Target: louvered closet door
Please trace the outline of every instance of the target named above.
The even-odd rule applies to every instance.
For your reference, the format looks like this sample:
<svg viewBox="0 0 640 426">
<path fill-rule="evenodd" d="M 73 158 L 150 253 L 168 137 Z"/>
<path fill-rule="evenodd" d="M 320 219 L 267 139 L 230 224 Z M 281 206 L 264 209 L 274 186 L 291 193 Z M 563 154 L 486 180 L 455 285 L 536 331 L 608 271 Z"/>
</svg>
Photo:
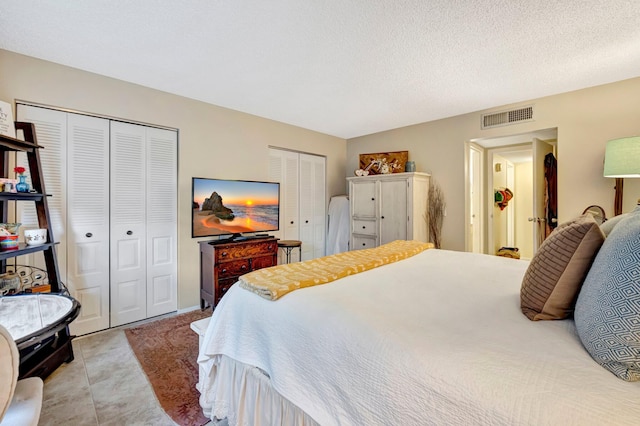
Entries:
<svg viewBox="0 0 640 426">
<path fill-rule="evenodd" d="M 325 161 L 324 157 L 313 155 L 303 154 L 299 154 L 300 161 L 299 182 L 300 217 L 300 240 L 302 243 L 302 260 L 309 260 L 324 255 L 325 227 L 326 216 L 325 207 Z"/>
<path fill-rule="evenodd" d="M 297 153 L 278 149 L 269 149 L 269 177 L 271 181 L 280 182 L 280 231 L 283 239 L 299 240 L 299 188 L 298 184 L 299 168 L 299 154 Z M 299 260 L 298 250 L 293 250 L 291 254 L 291 260 Z"/>
<path fill-rule="evenodd" d="M 47 201 L 50 212 L 51 223 L 54 240 L 59 243 L 56 247 L 61 282 L 67 285 L 66 262 L 66 183 L 67 161 L 66 157 L 67 145 L 67 114 L 64 112 L 21 104 L 17 104 L 16 118 L 20 121 L 30 122 L 35 125 L 38 144 L 44 147 L 40 152 L 41 164 L 46 192 L 51 196 Z M 16 221 L 22 223 L 20 231 L 22 241 L 24 229 L 39 228 L 34 202 L 21 202 L 16 204 Z M 41 251 L 37 253 L 16 258 L 17 264 L 30 265 L 45 269 L 44 257 Z M 28 170 L 28 164 L 25 152 L 17 152 L 16 165 L 24 166 Z M 29 170 L 27 181 L 31 185 Z"/>
<path fill-rule="evenodd" d="M 146 172 L 145 147 L 146 129 L 142 126 L 113 121 L 111 125 L 111 164 L 110 168 L 111 222 L 110 242 L 111 278 L 111 326 L 113 327 L 146 318 L 146 241 L 145 228 L 147 195 L 145 185 Z"/>
<path fill-rule="evenodd" d="M 109 328 L 109 137 L 109 120 L 76 114 L 68 113 L 68 140 L 67 159 L 68 163 L 67 182 L 68 199 L 67 232 L 67 249 L 68 253 L 67 270 L 68 286 L 73 297 L 79 300 L 82 307 L 79 316 L 71 325 L 72 333 L 80 335 Z"/>
<path fill-rule="evenodd" d="M 147 318 L 177 310 L 177 153 L 177 132 L 173 131 L 153 128 L 147 128 L 146 173 L 146 201 L 147 206 L 146 211 L 146 292 Z"/>
</svg>

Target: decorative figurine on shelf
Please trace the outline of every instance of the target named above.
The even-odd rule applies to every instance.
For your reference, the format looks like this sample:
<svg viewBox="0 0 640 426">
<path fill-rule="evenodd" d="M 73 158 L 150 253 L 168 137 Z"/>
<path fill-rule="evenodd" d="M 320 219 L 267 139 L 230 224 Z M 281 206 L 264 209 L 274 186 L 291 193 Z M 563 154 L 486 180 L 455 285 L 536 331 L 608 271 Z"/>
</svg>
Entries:
<svg viewBox="0 0 640 426">
<path fill-rule="evenodd" d="M 26 170 L 24 167 L 20 166 L 16 166 L 15 168 L 14 166 L 14 171 L 17 175 L 19 180 L 19 182 L 15 185 L 17 192 L 21 192 L 24 193 L 29 192 L 29 186 L 26 182 L 26 178 L 25 174 L 24 174 Z"/>
</svg>

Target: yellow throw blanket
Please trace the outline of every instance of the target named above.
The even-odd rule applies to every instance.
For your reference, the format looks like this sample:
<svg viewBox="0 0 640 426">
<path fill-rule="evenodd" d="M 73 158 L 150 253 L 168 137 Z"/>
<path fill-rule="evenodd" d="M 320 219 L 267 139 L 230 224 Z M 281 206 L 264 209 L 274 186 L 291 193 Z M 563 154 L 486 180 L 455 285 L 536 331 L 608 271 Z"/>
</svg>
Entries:
<svg viewBox="0 0 640 426">
<path fill-rule="evenodd" d="M 292 291 L 298 289 L 327 283 L 344 277 L 408 258 L 434 246 L 433 244 L 414 241 L 398 240 L 372 249 L 356 250 L 323 257 L 301 262 L 279 265 L 254 271 L 240 277 L 239 282 L 241 287 L 257 294 L 267 299 L 275 300 Z"/>
</svg>

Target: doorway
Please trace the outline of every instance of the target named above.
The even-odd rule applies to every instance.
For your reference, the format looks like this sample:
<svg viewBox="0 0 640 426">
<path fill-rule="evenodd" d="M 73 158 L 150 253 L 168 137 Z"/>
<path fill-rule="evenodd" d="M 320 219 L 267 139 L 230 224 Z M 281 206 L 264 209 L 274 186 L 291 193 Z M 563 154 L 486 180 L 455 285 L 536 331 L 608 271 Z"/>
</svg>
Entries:
<svg viewBox="0 0 640 426">
<path fill-rule="evenodd" d="M 531 259 L 548 232 L 546 228 L 545 210 L 547 206 L 544 157 L 550 153 L 557 157 L 557 128 L 552 128 L 528 133 L 488 139 L 475 139 L 466 143 L 465 160 L 466 223 L 467 227 L 465 235 L 467 251 L 480 253 L 495 254 L 500 247 L 517 247 L 522 259 Z"/>
</svg>

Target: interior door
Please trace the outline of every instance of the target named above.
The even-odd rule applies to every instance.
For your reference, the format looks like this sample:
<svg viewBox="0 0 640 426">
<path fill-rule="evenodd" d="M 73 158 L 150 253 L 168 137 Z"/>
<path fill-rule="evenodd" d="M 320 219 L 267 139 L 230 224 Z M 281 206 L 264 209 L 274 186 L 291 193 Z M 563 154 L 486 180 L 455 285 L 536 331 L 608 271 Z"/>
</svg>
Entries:
<svg viewBox="0 0 640 426">
<path fill-rule="evenodd" d="M 388 243 L 397 240 L 406 240 L 407 236 L 407 230 L 409 218 L 407 208 L 408 181 L 405 179 L 396 179 L 390 180 L 382 179 L 380 183 L 380 245 Z"/>
<path fill-rule="evenodd" d="M 532 142 L 533 162 L 533 215 L 530 219 L 533 228 L 532 231 L 534 236 L 533 240 L 534 250 L 534 255 L 545 238 L 545 228 L 546 224 L 545 217 L 546 202 L 545 195 L 545 189 L 546 185 L 545 178 L 545 168 L 544 163 L 546 154 L 553 152 L 553 146 L 535 137 Z"/>
<path fill-rule="evenodd" d="M 146 192 L 145 127 L 116 121 L 111 123 L 111 189 L 111 230 L 110 234 L 111 274 L 111 326 L 113 327 L 146 318 L 146 237 L 145 233 L 146 207 Z"/>
<path fill-rule="evenodd" d="M 146 131 L 146 279 L 146 316 L 151 317 L 177 310 L 177 132 L 173 131 L 148 127 Z"/>
<path fill-rule="evenodd" d="M 280 210 L 281 222 L 280 231 L 283 239 L 299 240 L 299 153 L 278 149 L 269 149 L 269 174 L 270 180 L 280 183 Z M 299 261 L 299 250 L 293 250 L 291 254 L 291 261 Z"/>
<path fill-rule="evenodd" d="M 477 147 L 471 146 L 469 148 L 469 195 L 469 228 L 468 233 L 469 237 L 468 248 L 472 253 L 483 253 L 482 234 L 482 205 L 481 201 L 482 191 L 482 152 Z"/>
</svg>

